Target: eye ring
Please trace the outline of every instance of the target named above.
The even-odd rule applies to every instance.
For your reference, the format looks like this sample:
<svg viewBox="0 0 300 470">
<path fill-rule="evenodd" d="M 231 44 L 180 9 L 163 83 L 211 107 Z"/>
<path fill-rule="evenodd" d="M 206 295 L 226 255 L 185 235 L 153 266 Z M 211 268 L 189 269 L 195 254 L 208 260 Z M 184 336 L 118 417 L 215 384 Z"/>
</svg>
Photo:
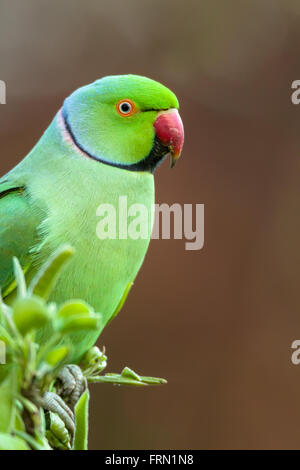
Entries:
<svg viewBox="0 0 300 470">
<path fill-rule="evenodd" d="M 136 109 L 135 104 L 129 99 L 122 99 L 124 100 L 120 100 L 117 104 L 116 107 L 118 114 L 122 116 L 122 117 L 126 117 L 130 116 L 135 113 Z"/>
</svg>

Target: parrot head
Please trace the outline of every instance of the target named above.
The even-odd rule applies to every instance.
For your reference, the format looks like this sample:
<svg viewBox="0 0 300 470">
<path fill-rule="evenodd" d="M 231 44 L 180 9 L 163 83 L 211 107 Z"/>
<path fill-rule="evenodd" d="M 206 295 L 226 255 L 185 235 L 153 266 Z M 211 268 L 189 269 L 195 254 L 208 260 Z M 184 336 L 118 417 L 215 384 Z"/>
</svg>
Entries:
<svg viewBox="0 0 300 470">
<path fill-rule="evenodd" d="M 135 75 L 106 76 L 91 84 L 78 89 L 65 100 L 61 113 L 61 117 L 69 138 L 76 147 L 88 157 L 113 166 L 134 171 L 149 171 L 153 173 L 155 169 L 169 153 L 171 157 L 171 167 L 175 164 L 181 153 L 184 139 L 183 125 L 178 112 L 179 105 L 176 96 L 167 88 L 161 84 L 145 77 Z"/>
</svg>

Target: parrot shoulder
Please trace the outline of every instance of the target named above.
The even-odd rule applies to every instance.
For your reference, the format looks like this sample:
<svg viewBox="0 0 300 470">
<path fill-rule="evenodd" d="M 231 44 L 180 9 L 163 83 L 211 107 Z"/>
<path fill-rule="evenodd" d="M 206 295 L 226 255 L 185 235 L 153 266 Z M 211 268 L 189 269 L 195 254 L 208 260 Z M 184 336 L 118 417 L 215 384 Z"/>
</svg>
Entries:
<svg viewBox="0 0 300 470">
<path fill-rule="evenodd" d="M 31 265 L 32 251 L 39 241 L 38 228 L 44 218 L 44 211 L 40 209 L 36 203 L 31 199 L 25 186 L 8 179 L 3 178 L 0 182 L 0 218 L 1 222 L 0 227 L 0 286 L 4 298 L 14 290 L 13 279 L 13 270 L 12 259 L 15 255 L 19 260 L 24 270 L 27 271 Z"/>
</svg>

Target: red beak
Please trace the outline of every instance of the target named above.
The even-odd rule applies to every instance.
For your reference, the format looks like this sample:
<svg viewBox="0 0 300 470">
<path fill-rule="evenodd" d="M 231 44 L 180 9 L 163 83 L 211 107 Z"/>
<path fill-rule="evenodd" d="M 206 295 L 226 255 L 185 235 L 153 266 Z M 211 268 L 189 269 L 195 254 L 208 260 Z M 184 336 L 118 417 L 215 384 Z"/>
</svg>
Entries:
<svg viewBox="0 0 300 470">
<path fill-rule="evenodd" d="M 184 130 L 182 121 L 178 112 L 176 109 L 171 109 L 169 110 L 160 112 L 157 117 L 154 123 L 154 127 L 158 138 L 162 143 L 164 145 L 169 148 L 170 153 L 171 157 L 171 169 L 175 165 L 177 161 L 180 156 L 183 146 L 184 140 Z"/>
</svg>

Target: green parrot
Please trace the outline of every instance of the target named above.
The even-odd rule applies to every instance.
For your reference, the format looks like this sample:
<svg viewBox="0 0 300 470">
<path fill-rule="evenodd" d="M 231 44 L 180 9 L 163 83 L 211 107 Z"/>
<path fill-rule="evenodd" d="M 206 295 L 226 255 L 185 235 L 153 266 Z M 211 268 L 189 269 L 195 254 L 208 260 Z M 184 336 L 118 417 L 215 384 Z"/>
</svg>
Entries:
<svg viewBox="0 0 300 470">
<path fill-rule="evenodd" d="M 75 247 L 75 254 L 57 283 L 50 299 L 58 303 L 74 298 L 82 298 L 102 314 L 101 330 L 112 318 L 117 307 L 128 291 L 142 264 L 147 251 L 152 231 L 151 208 L 154 202 L 154 171 L 167 155 L 171 155 L 173 166 L 180 155 L 184 139 L 183 126 L 178 111 L 178 100 L 170 90 L 161 84 L 148 78 L 134 75 L 107 76 L 77 90 L 68 97 L 39 141 L 28 155 L 14 168 L 0 180 L 0 284 L 3 295 L 7 302 L 12 302 L 14 295 L 12 256 L 18 257 L 26 274 L 26 279 L 30 280 L 44 261 L 62 244 L 67 243 Z M 100 204 L 110 204 L 115 208 L 118 221 L 119 196 L 127 196 L 127 205 L 142 204 L 148 209 L 149 217 L 147 237 L 134 239 L 130 238 L 101 239 L 96 235 L 97 209 Z M 101 331 L 76 333 L 72 335 L 72 342 L 75 346 L 74 361 L 85 353 L 96 341 Z M 42 330 L 39 337 L 40 342 L 51 333 Z"/>
</svg>

